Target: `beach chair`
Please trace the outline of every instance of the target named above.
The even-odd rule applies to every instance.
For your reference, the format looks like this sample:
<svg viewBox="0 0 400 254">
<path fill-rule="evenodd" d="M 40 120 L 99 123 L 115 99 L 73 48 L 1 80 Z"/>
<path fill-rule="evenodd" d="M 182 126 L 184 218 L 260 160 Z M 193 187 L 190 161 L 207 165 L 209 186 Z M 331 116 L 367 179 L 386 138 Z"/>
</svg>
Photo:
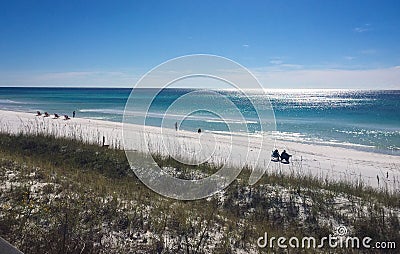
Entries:
<svg viewBox="0 0 400 254">
<path fill-rule="evenodd" d="M 279 162 L 278 161 L 280 160 L 280 156 L 278 150 L 274 150 L 276 151 L 272 151 L 271 157 L 271 161 Z"/>
<path fill-rule="evenodd" d="M 46 113 L 45 111 L 44 116 L 45 117 L 49 117 L 50 116 L 47 111 Z"/>
<path fill-rule="evenodd" d="M 37 111 L 36 117 L 37 116 L 41 116 L 42 115 L 40 111 Z"/>
<path fill-rule="evenodd" d="M 292 158 L 292 155 L 290 155 L 284 150 L 280 156 L 281 158 L 281 162 L 287 164 L 289 164 L 289 160 L 291 156 Z"/>
</svg>

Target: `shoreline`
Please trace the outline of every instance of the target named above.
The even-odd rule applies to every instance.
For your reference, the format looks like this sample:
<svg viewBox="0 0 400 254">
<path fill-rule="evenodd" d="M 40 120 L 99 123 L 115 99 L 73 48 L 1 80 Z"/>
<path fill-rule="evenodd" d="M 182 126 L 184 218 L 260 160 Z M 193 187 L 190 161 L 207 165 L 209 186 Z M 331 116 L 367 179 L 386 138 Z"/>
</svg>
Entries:
<svg viewBox="0 0 400 254">
<path fill-rule="evenodd" d="M 276 171 L 284 173 L 308 174 L 325 179 L 344 181 L 358 184 L 362 183 L 374 187 L 398 190 L 400 175 L 400 156 L 384 154 L 334 146 L 302 143 L 290 141 L 276 140 L 274 145 L 280 152 L 285 149 L 292 156 L 290 164 L 270 162 L 270 153 L 261 155 L 261 165 L 268 166 L 267 172 Z M 122 135 L 122 123 L 109 121 L 80 118 L 71 118 L 71 120 L 53 119 L 52 115 L 46 118 L 37 116 L 33 113 L 0 110 L 0 131 L 11 133 L 23 132 L 28 133 L 45 133 L 61 137 L 68 137 L 87 142 L 101 145 L 103 136 L 107 139 L 105 144 L 116 148 L 123 148 Z M 213 163 L 227 163 L 225 155 L 227 149 L 232 142 L 229 136 L 205 133 L 199 138 L 199 134 L 186 131 L 177 131 L 163 128 L 162 132 L 168 140 L 167 145 L 185 146 L 189 144 L 200 145 L 195 149 L 201 149 L 201 145 L 214 146 Z M 247 144 L 247 139 L 235 139 L 232 145 L 234 149 L 229 162 L 233 165 L 244 163 L 241 155 L 247 152 L 248 144 L 256 150 L 257 138 L 252 138 Z M 144 146 L 137 137 L 144 134 L 143 126 L 130 124 L 128 130 L 132 131 L 133 143 L 137 146 L 131 149 L 144 151 Z M 160 127 L 146 126 L 145 132 L 158 150 L 165 140 L 159 138 Z M 187 152 L 179 149 L 172 152 L 180 155 Z M 255 160 L 254 154 L 250 154 L 250 162 Z M 378 176 L 380 180 L 378 185 Z"/>
<path fill-rule="evenodd" d="M 292 133 L 284 132 L 276 130 L 273 135 L 275 134 L 276 140 L 283 142 L 288 142 L 306 144 L 320 146 L 325 146 L 329 147 L 349 149 L 358 151 L 389 155 L 396 156 L 400 157 L 400 150 L 396 150 L 384 148 L 380 148 L 373 146 L 355 143 L 344 142 L 336 140 L 325 140 L 308 138 L 296 139 L 292 137 L 297 135 L 301 133 Z M 79 119 L 83 119 L 93 121 L 101 121 L 115 123 L 122 123 L 122 120 L 120 121 L 109 119 L 105 117 L 79 117 Z M 35 114 L 35 111 L 27 111 L 15 109 L 0 109 L 0 111 L 16 112 L 21 113 L 28 113 Z M 204 130 L 217 135 L 228 136 L 232 133 L 229 132 L 219 131 L 210 131 Z M 250 136 L 258 137 L 262 135 L 255 133 L 249 133 Z M 233 133 L 233 135 L 241 135 L 246 136 L 240 133 Z M 179 130 L 187 132 L 191 134 L 191 131 L 187 130 Z M 160 128 L 155 126 L 151 127 Z M 82 112 L 87 112 L 85 111 L 79 111 Z M 173 130 L 172 126 L 170 129 Z M 283 136 L 283 138 L 280 137 Z"/>
</svg>

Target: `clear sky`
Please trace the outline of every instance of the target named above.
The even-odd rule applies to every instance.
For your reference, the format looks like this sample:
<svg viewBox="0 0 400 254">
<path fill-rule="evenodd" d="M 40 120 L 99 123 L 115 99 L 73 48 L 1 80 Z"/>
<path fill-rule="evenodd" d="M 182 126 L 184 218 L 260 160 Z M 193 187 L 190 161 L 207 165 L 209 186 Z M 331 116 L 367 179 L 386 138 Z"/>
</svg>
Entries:
<svg viewBox="0 0 400 254">
<path fill-rule="evenodd" d="M 91 86 L 130 87 L 148 70 L 169 59 L 188 54 L 206 53 L 227 57 L 247 67 L 258 77 L 265 87 L 306 88 L 400 88 L 400 1 L 370 1 L 332 0 L 300 1 L 151 1 L 22 1 L 17 0 L 0 2 L 0 86 Z"/>
</svg>

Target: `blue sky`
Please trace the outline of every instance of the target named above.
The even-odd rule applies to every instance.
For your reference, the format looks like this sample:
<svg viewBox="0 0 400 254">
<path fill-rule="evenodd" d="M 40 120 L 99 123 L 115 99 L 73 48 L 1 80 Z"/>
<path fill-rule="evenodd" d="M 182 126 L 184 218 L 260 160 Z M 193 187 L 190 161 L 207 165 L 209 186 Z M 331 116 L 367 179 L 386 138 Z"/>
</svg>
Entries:
<svg viewBox="0 0 400 254">
<path fill-rule="evenodd" d="M 258 77 L 265 87 L 308 88 L 400 88 L 400 1 L 262 1 L 17 1 L 0 2 L 0 86 L 107 86 L 130 87 L 148 70 L 169 59 L 188 54 L 206 53 L 227 57 L 247 67 Z"/>
</svg>

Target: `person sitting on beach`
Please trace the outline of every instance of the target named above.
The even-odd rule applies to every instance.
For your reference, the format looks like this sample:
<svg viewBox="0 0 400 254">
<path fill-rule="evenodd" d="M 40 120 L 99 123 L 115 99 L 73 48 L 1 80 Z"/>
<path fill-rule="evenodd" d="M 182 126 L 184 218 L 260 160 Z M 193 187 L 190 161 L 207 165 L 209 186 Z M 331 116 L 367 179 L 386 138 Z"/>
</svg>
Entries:
<svg viewBox="0 0 400 254">
<path fill-rule="evenodd" d="M 64 115 L 64 119 L 67 120 L 69 120 L 70 119 L 68 115 Z"/>
<path fill-rule="evenodd" d="M 41 116 L 42 115 L 40 111 L 37 111 L 36 117 L 37 116 Z"/>
<path fill-rule="evenodd" d="M 198 130 L 198 133 L 202 133 L 200 132 L 202 131 L 200 127 Z"/>
<path fill-rule="evenodd" d="M 279 161 L 280 155 L 279 156 L 279 152 L 276 148 L 272 153 L 272 155 L 271 155 L 273 160 Z"/>
<path fill-rule="evenodd" d="M 45 111 L 44 116 L 45 117 L 49 117 L 50 116 L 47 111 L 46 113 Z"/>
<path fill-rule="evenodd" d="M 284 159 L 287 163 L 289 163 L 289 158 L 293 155 L 288 155 L 290 154 L 286 153 L 286 150 L 284 150 L 281 154 L 280 156 L 281 158 L 282 163 Z"/>
<path fill-rule="evenodd" d="M 59 117 L 59 116 L 56 112 L 54 115 L 54 119 L 58 119 Z"/>
</svg>

